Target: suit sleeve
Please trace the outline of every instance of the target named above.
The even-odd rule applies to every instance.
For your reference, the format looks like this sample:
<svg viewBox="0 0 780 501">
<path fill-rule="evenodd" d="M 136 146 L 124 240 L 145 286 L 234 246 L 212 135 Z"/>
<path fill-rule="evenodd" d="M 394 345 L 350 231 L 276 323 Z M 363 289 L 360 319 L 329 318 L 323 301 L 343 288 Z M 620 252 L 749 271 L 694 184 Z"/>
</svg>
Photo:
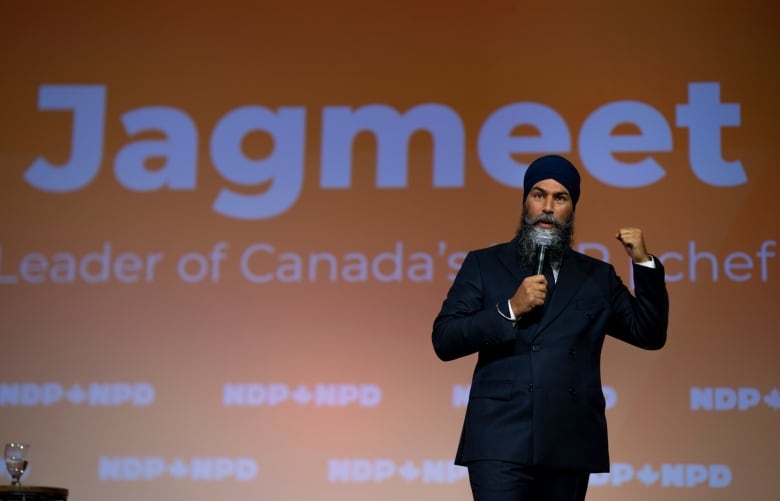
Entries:
<svg viewBox="0 0 780 501">
<path fill-rule="evenodd" d="M 514 323 L 501 317 L 496 310 L 496 304 L 486 297 L 484 279 L 478 254 L 470 252 L 466 257 L 433 324 L 432 340 L 435 352 L 441 360 L 448 361 L 472 354 L 484 348 L 516 340 L 516 333 Z"/>
<path fill-rule="evenodd" d="M 667 337 L 669 306 L 668 295 L 664 280 L 665 272 L 660 260 L 656 259 L 656 269 L 633 264 L 635 295 L 633 297 L 616 275 L 612 278 L 617 281 L 613 286 L 613 303 L 615 310 L 612 321 L 607 334 L 641 348 L 653 350 L 662 348 L 666 344 Z"/>
</svg>

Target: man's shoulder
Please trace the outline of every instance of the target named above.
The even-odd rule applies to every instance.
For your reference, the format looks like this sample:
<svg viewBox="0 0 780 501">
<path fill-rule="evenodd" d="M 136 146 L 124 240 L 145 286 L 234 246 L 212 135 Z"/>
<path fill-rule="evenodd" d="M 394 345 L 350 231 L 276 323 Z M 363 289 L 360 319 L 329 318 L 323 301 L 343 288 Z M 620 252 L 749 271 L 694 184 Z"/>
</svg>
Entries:
<svg viewBox="0 0 780 501">
<path fill-rule="evenodd" d="M 566 259 L 574 263 L 579 267 L 587 268 L 592 270 L 603 269 L 605 270 L 613 267 L 609 262 L 606 262 L 601 259 L 584 254 L 573 249 L 570 249 Z"/>
<path fill-rule="evenodd" d="M 575 259 L 580 260 L 583 262 L 589 263 L 595 265 L 610 265 L 601 259 L 591 256 L 575 250 L 570 248 L 569 252 L 569 256 Z"/>
</svg>

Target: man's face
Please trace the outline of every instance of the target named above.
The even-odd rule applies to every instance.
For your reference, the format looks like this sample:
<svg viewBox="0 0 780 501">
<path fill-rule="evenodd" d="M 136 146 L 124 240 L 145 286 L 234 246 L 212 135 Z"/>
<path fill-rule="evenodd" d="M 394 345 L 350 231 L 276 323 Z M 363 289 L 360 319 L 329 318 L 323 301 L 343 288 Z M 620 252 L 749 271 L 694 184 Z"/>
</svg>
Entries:
<svg viewBox="0 0 780 501">
<path fill-rule="evenodd" d="M 543 214 L 551 216 L 560 222 L 569 222 L 573 214 L 573 204 L 568 190 L 561 184 L 553 179 L 545 179 L 535 184 L 531 189 L 525 201 L 525 213 L 530 219 L 534 219 Z M 535 224 L 536 228 L 542 230 L 555 230 L 555 226 L 549 222 L 539 221 Z"/>
</svg>

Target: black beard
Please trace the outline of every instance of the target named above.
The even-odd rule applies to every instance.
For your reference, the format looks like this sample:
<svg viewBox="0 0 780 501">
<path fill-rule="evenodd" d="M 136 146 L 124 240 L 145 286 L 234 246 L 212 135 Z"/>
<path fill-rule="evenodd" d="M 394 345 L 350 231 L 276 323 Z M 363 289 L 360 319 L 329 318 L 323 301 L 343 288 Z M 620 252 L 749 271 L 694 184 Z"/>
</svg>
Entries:
<svg viewBox="0 0 780 501">
<path fill-rule="evenodd" d="M 522 222 L 516 233 L 519 241 L 518 254 L 521 264 L 531 267 L 536 266 L 537 256 L 537 247 L 536 240 L 538 233 L 546 232 L 551 238 L 551 242 L 547 249 L 546 254 L 552 267 L 560 268 L 565 254 L 573 242 L 574 230 L 574 212 L 567 222 L 562 222 L 547 214 L 541 214 L 535 218 L 530 218 L 524 209 L 522 217 Z M 543 222 L 554 225 L 554 229 L 548 230 L 540 230 L 534 225 L 539 222 Z"/>
</svg>

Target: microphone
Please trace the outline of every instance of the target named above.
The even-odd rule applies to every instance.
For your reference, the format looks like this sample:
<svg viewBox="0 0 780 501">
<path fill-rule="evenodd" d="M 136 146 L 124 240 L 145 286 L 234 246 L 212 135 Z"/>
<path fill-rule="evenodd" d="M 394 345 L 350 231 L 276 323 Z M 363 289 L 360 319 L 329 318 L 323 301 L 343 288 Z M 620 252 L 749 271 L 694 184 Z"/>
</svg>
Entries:
<svg viewBox="0 0 780 501">
<path fill-rule="evenodd" d="M 544 232 L 539 232 L 535 237 L 535 243 L 537 247 L 537 255 L 538 259 L 537 270 L 536 274 L 538 275 L 543 274 L 543 269 L 546 252 L 547 248 L 551 245 L 552 241 L 552 237 L 548 233 Z"/>
</svg>

